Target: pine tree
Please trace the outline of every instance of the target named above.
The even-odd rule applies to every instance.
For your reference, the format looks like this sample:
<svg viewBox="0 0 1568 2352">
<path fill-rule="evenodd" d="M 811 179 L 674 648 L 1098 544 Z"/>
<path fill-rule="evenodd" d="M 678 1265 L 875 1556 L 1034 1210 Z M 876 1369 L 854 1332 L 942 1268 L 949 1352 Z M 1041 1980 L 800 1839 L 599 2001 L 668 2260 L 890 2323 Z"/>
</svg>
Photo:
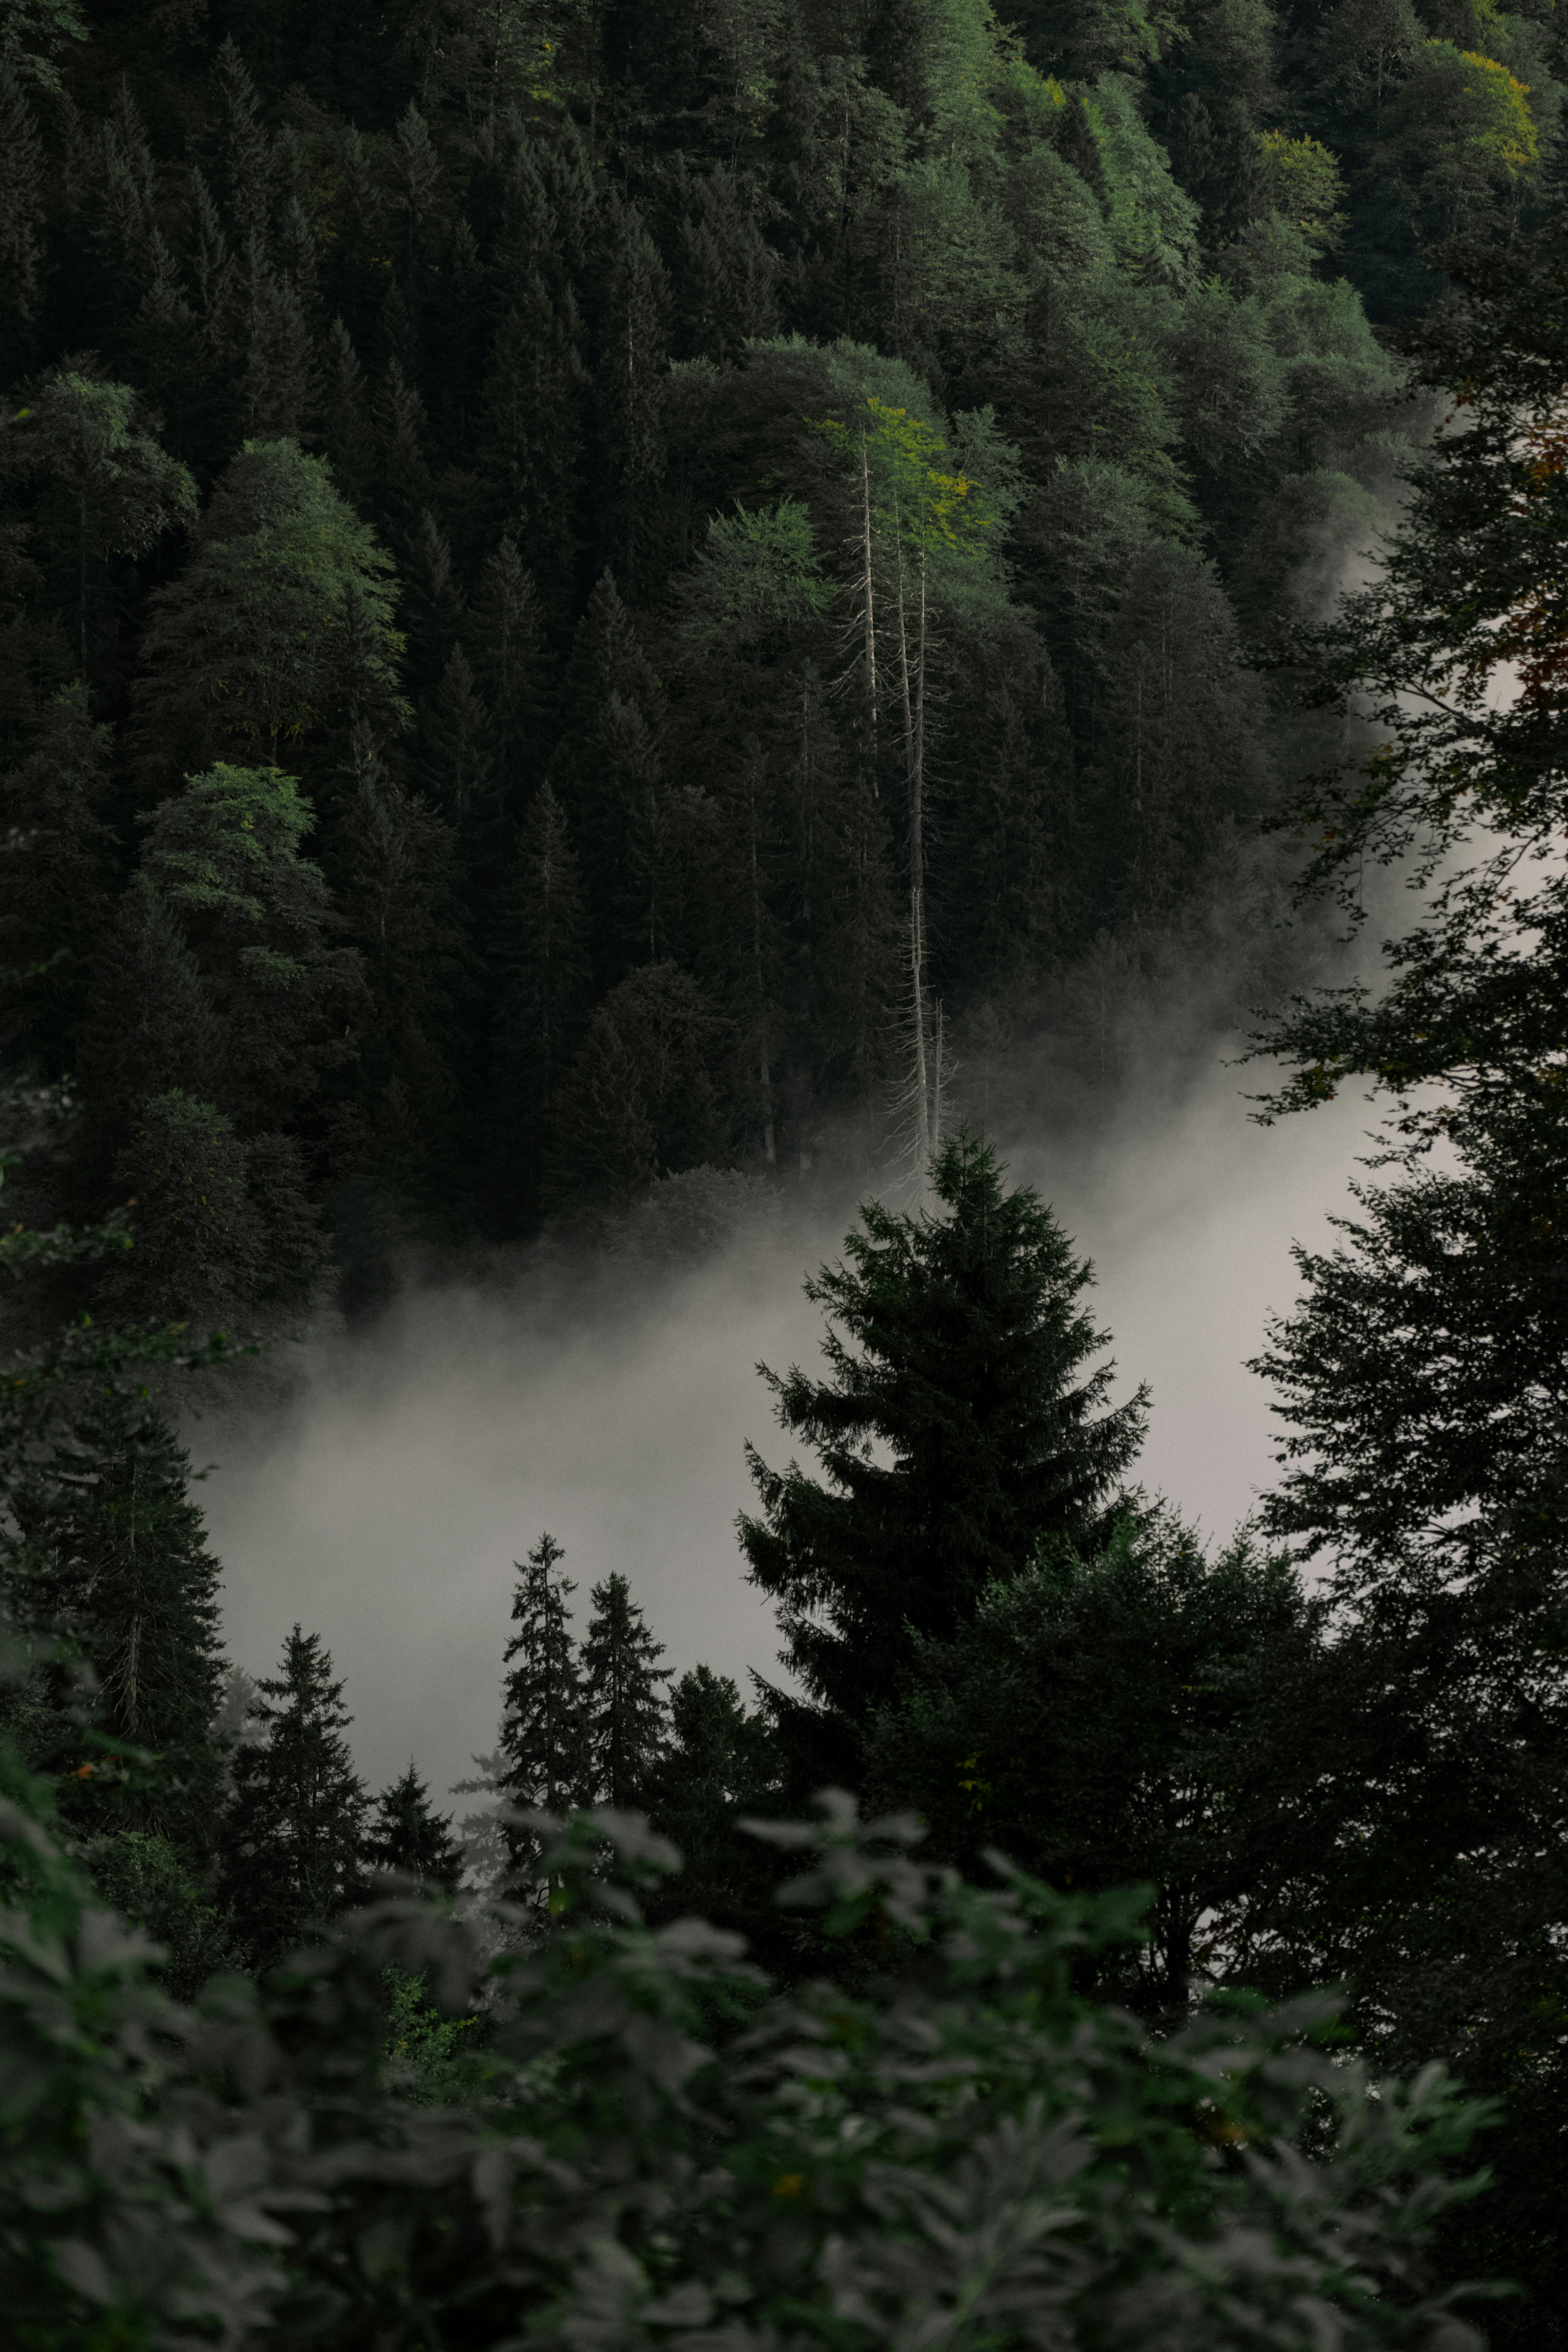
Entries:
<svg viewBox="0 0 1568 2352">
<path fill-rule="evenodd" d="M 641 966 L 616 987 L 595 1011 L 559 1100 L 545 1202 L 555 1209 L 623 1207 L 655 1177 L 726 1159 L 726 1134 L 714 1078 L 720 1024 L 700 986 L 671 961 Z"/>
<path fill-rule="evenodd" d="M 366 496 L 374 476 L 375 453 L 369 389 L 353 341 L 342 317 L 337 317 L 329 329 L 319 370 L 321 443 L 331 462 L 335 483 L 350 504 L 358 509 Z"/>
<path fill-rule="evenodd" d="M 421 711 L 419 759 L 430 796 L 468 834 L 491 844 L 495 838 L 491 721 L 462 645 L 453 644 L 434 693 Z"/>
<path fill-rule="evenodd" d="M 547 780 L 535 794 L 521 829 L 516 859 L 498 912 L 493 952 L 501 981 L 494 1027 L 499 1172 L 507 1222 L 525 1224 L 537 1214 L 550 1156 L 556 1098 L 578 1050 L 588 1016 L 590 977 L 580 876 L 563 812 Z"/>
<path fill-rule="evenodd" d="M 768 1374 L 781 1423 L 816 1448 L 826 1475 L 820 1484 L 796 1466 L 776 1473 L 748 1449 L 763 1515 L 740 1522 L 752 1580 L 776 1601 L 788 1661 L 807 1693 L 804 1702 L 773 1690 L 769 1700 L 798 1774 L 849 1773 L 871 1709 L 895 1694 L 910 1665 L 912 1634 L 946 1638 L 970 1616 L 984 1586 L 1020 1574 L 1042 1539 L 1058 1534 L 1094 1542 L 1142 1439 L 1147 1392 L 1103 1411 L 1112 1367 L 1082 1370 L 1105 1342 L 1077 1302 L 1092 1277 L 1038 1196 L 1027 1187 L 1006 1192 L 994 1150 L 962 1134 L 942 1149 L 930 1175 L 937 1209 L 901 1215 L 870 1203 L 846 1244 L 849 1264 L 826 1268 L 805 1288 L 829 1317 L 826 1380 Z"/>
<path fill-rule="evenodd" d="M 14 1042 L 52 1078 L 69 1066 L 75 1043 L 89 1005 L 91 962 L 108 924 L 110 838 L 105 817 L 112 741 L 110 728 L 93 723 L 86 688 L 79 682 L 59 692 L 44 709 L 26 756 L 0 782 L 7 852 L 0 875 L 0 957 L 21 1025 Z"/>
<path fill-rule="evenodd" d="M 447 535 L 426 507 L 408 538 L 403 555 L 404 610 L 408 640 L 405 675 L 412 693 L 422 700 L 434 695 L 461 625 L 464 604 L 454 576 L 451 551 Z"/>
<path fill-rule="evenodd" d="M 531 575 L 524 569 L 513 539 L 504 535 L 498 549 L 485 562 L 470 609 L 467 643 L 473 667 L 490 714 L 497 816 L 502 825 L 527 803 L 541 761 L 543 717 L 551 698 L 542 604 Z"/>
<path fill-rule="evenodd" d="M 261 1738 L 240 1745 L 234 1760 L 235 1796 L 223 1830 L 221 1887 L 256 1969 L 273 1967 L 314 1929 L 329 1922 L 360 1891 L 362 1840 L 366 1798 L 343 1736 L 351 1720 L 342 1705 L 342 1683 L 331 1680 L 331 1662 L 318 1635 L 305 1636 L 297 1623 L 284 1643 L 279 1675 L 258 1681 L 255 1722 Z"/>
<path fill-rule="evenodd" d="M 596 979 L 605 986 L 625 971 L 627 914 L 636 904 L 627 868 L 628 835 L 635 812 L 658 783 L 664 715 L 663 695 L 613 574 L 606 572 L 596 583 L 575 633 L 565 681 L 566 723 L 552 761 L 551 777 L 567 812 L 584 869 Z"/>
<path fill-rule="evenodd" d="M 482 397 L 480 462 L 498 511 L 558 617 L 564 617 L 573 604 L 579 561 L 585 372 L 580 352 L 582 327 L 569 286 L 556 299 L 536 272 L 519 287 L 497 330 Z"/>
<path fill-rule="evenodd" d="M 18 1520 L 36 1568 L 18 1601 L 27 1612 L 74 1635 L 97 1680 L 87 1703 L 93 1728 L 154 1760 L 131 1761 L 129 1786 L 116 1789 L 114 1769 L 100 1750 L 82 1758 L 79 1723 L 63 1710 L 53 1723 L 57 1760 L 73 1767 L 65 1783 L 84 1832 L 119 1827 L 166 1838 L 186 1857 L 198 1858 L 212 1847 L 223 1771 L 212 1738 L 226 1670 L 219 1648 L 218 1566 L 206 1548 L 202 1513 L 189 1496 L 190 1458 L 145 1397 L 109 1392 L 73 1422 L 63 1464 L 46 1497 L 21 1487 L 16 1497 Z"/>
<path fill-rule="evenodd" d="M 182 929 L 225 1031 L 226 1060 L 215 1097 L 270 1124 L 288 1118 L 315 1089 L 324 1070 L 346 1056 L 345 1025 L 363 1004 L 363 976 L 353 950 L 328 943 L 331 927 L 329 890 L 320 866 L 300 853 L 314 814 L 292 777 L 275 768 L 244 769 L 220 763 L 159 804 L 148 826 L 142 872 Z"/>
<path fill-rule="evenodd" d="M 0 383 L 18 382 L 32 360 L 47 269 L 44 149 L 34 113 L 24 88 L 7 64 L 0 60 Z"/>
<path fill-rule="evenodd" d="M 658 1685 L 668 1677 L 655 1663 L 664 1653 L 648 1630 L 624 1576 L 616 1572 L 591 1591 L 594 1608 L 582 1652 L 590 1785 L 595 1801 L 623 1810 L 645 1804 L 659 1763 L 665 1735 L 665 1706 Z"/>
<path fill-rule="evenodd" d="M 503 1712 L 498 1745 L 505 1764 L 499 1788 L 513 1808 L 560 1813 L 586 1801 L 590 1769 L 582 1676 L 570 1627 L 568 1603 L 576 1585 L 555 1570 L 564 1554 L 546 1532 L 516 1570 L 518 1580 L 510 1617 L 516 1629 L 503 1655 L 510 1671 L 503 1681 Z M 507 1829 L 514 1888 L 521 1897 L 536 1895 L 540 1842 L 533 1832 L 519 1822 Z"/>
<path fill-rule="evenodd" d="M 738 1820 L 772 1810 L 781 1763 L 764 1718 L 742 1706 L 735 1681 L 700 1664 L 679 1677 L 670 1692 L 668 1736 L 647 1801 L 656 1828 L 673 1841 L 682 1853 L 682 1875 L 670 1888 L 665 1907 L 752 1934 L 772 1891 L 770 1864 L 763 1847 L 737 1830 Z"/>
<path fill-rule="evenodd" d="M 89 1010 L 84 1021 L 76 1072 L 90 1102 L 111 1118 L 144 1098 L 177 1088 L 208 1099 L 222 1082 L 231 1056 L 228 1039 L 200 969 L 165 898 L 144 873 L 136 875 L 117 906 L 103 948 L 93 967 Z"/>
<path fill-rule="evenodd" d="M 363 1843 L 363 1860 L 368 1867 L 414 1879 L 422 1887 L 434 1892 L 455 1893 L 462 1869 L 462 1853 L 449 1817 L 437 1814 L 431 1807 L 429 1790 L 411 1759 L 406 1771 L 381 1792 Z"/>
<path fill-rule="evenodd" d="M 232 1328 L 265 1286 L 265 1234 L 248 1187 L 248 1151 L 227 1117 L 213 1105 L 182 1090 L 155 1094 L 137 1108 L 112 1172 L 115 1195 L 132 1202 L 132 1248 L 104 1276 L 104 1294 L 119 1315 L 133 1322 L 159 1328 L 177 1319 Z"/>
<path fill-rule="evenodd" d="M 666 458 L 660 395 L 668 363 L 668 286 L 664 268 L 639 213 L 630 205 L 613 203 L 606 221 L 605 324 L 595 374 L 602 437 L 607 460 L 605 533 L 620 572 L 635 594 L 652 589 L 663 533 L 659 501 Z"/>
</svg>

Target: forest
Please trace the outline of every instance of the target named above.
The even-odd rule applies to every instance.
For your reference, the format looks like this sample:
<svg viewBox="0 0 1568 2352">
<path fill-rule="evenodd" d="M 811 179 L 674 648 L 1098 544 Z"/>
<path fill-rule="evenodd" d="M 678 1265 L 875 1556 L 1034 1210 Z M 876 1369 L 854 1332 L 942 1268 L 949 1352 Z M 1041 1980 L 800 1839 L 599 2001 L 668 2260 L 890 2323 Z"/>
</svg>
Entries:
<svg viewBox="0 0 1568 2352">
<path fill-rule="evenodd" d="M 0 2301 L 17 2352 L 1555 2352 L 1568 2346 L 1568 257 L 1562 128 L 1568 42 L 1545 0 L 0 0 Z M 615 1267 L 633 1236 L 700 1252 L 773 1204 L 858 1198 L 851 1231 L 807 1282 L 821 1356 L 766 1370 L 735 1565 L 777 1616 L 779 1668 L 752 1682 L 666 1659 L 636 1577 L 519 1529 L 495 1741 L 450 1808 L 415 1759 L 377 1792 L 356 1769 L 346 1683 L 310 1624 L 253 1681 L 229 1655 L 191 1416 L 260 1398 L 302 1333 L 376 1334 L 401 1297 L 470 1269 Z M 1333 1099 L 1364 1094 L 1379 1124 L 1350 1212 L 1255 1345 L 1280 1432 L 1271 1489 L 1224 1542 L 1139 1481 L 1149 1393 L 1116 1385 L 1080 1244 L 1008 1151 L 1242 1049 L 1233 1080 L 1284 1149 Z"/>
</svg>

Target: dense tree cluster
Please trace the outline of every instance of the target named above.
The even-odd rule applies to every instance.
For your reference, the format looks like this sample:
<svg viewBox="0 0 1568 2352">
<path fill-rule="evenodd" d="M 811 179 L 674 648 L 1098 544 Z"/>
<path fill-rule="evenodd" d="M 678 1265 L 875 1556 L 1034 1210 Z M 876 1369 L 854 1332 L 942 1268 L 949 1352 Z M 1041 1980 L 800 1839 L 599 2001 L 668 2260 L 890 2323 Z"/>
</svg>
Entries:
<svg viewBox="0 0 1568 2352">
<path fill-rule="evenodd" d="M 1547 199 L 1562 88 L 1547 22 L 1487 6 L 1033 6 L 1008 25 L 983 0 L 879 0 L 861 8 L 488 5 L 110 11 L 13 9 L 0 68 L 0 783 L 12 851 L 0 893 L 10 1054 L 81 1113 L 38 1181 L 44 1220 L 135 1195 L 144 1245 L 121 1274 L 124 1311 L 270 1321 L 310 1302 L 331 1269 L 351 1307 L 376 1301 L 407 1250 L 591 1215 L 683 1167 L 808 1165 L 856 1107 L 892 1097 L 911 1155 L 940 1135 L 952 1033 L 1046 1021 L 1072 1046 L 1084 970 L 1136 990 L 1168 937 L 1234 886 L 1299 750 L 1245 651 L 1319 598 L 1343 544 L 1375 523 L 1422 422 L 1380 329 L 1431 302 L 1433 236 L 1503 236 Z"/>
<path fill-rule="evenodd" d="M 26 2352 L 198 2342 L 495 2347 L 524 2326 L 578 2344 L 1092 2346 L 1469 2347 L 1459 2282 L 1512 2279 L 1489 2340 L 1534 2352 L 1568 2345 L 1561 2221 L 1568 2036 L 1564 1330 L 1568 306 L 1558 121 L 1568 66 L 1550 12 L 1469 0 L 864 0 L 169 5 L 0 0 L 0 1171 L 20 1198 L 0 1245 L 11 1353 L 0 1401 L 0 2293 Z M 184 1382 L 327 1301 L 369 1310 L 419 1247 L 690 1229 L 814 1160 L 857 1120 L 894 1136 L 904 1172 L 807 1287 L 826 1318 L 822 1365 L 767 1375 L 792 1461 L 753 1451 L 743 1568 L 777 1608 L 786 1675 L 747 1694 L 701 1664 L 674 1678 L 625 1573 L 576 1591 L 548 1533 L 519 1562 L 479 1810 L 455 1826 L 414 1760 L 373 1799 L 331 1657 L 299 1624 L 263 1681 L 233 1671 L 179 1419 Z M 1282 1412 L 1281 1477 L 1253 1524 L 1216 1549 L 1133 1485 L 1147 1399 L 1118 1401 L 1072 1238 L 963 1118 L 951 1043 L 981 1066 L 1027 1024 L 1103 1066 L 1111 985 L 1152 990 L 1215 913 L 1261 937 L 1290 879 L 1360 924 L 1378 866 L 1412 886 L 1379 982 L 1273 997 L 1274 1118 L 1364 1082 L 1387 1106 L 1386 1152 L 1259 1358 Z M 1347 550 L 1381 525 L 1387 562 L 1328 612 Z M 97 1904 L 156 1938 L 122 1946 Z"/>
</svg>

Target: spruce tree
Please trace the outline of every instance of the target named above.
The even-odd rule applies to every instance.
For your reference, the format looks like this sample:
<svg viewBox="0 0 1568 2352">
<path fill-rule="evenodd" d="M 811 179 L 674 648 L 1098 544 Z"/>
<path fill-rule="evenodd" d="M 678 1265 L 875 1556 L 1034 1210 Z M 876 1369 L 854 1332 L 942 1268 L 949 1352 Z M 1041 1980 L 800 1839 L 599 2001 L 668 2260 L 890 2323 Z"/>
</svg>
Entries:
<svg viewBox="0 0 1568 2352">
<path fill-rule="evenodd" d="M 505 1765 L 498 1787 L 514 1808 L 560 1813 L 587 1801 L 590 1769 L 582 1675 L 570 1625 L 568 1603 L 576 1585 L 556 1571 L 563 1554 L 552 1537 L 544 1532 L 523 1562 L 515 1564 L 518 1580 L 510 1618 L 516 1629 L 504 1653 L 503 1711 L 498 1745 Z M 509 1824 L 507 1833 L 513 1888 L 521 1899 L 537 1895 L 540 1842 L 523 1824 Z"/>
<path fill-rule="evenodd" d="M 521 829 L 516 856 L 495 923 L 494 955 L 502 980 L 494 1028 L 499 1187 L 508 1223 L 526 1223 L 537 1214 L 550 1158 L 556 1099 L 581 1041 L 588 1015 L 590 974 L 580 873 L 563 810 L 547 780 L 535 794 Z"/>
<path fill-rule="evenodd" d="M 682 1855 L 682 1875 L 669 1889 L 663 1908 L 708 1917 L 722 1927 L 754 1935 L 759 1916 L 766 1917 L 773 1870 L 765 1848 L 736 1828 L 741 1818 L 771 1811 L 776 1799 L 781 1760 L 763 1716 L 744 1707 L 735 1682 L 700 1664 L 679 1677 L 670 1691 L 668 1735 L 647 1801 L 656 1828 L 677 1844 Z"/>
<path fill-rule="evenodd" d="M 382 1790 L 363 1842 L 363 1860 L 368 1867 L 409 1877 L 432 1892 L 455 1893 L 463 1866 L 462 1849 L 453 1832 L 450 1817 L 434 1812 L 428 1788 L 411 1759 L 405 1772 Z"/>
<path fill-rule="evenodd" d="M 0 960 L 22 1025 L 15 1042 L 51 1078 L 67 1068 L 90 1002 L 92 962 L 108 921 L 111 838 L 105 820 L 112 743 L 110 728 L 93 723 L 86 687 L 79 682 L 62 690 L 43 711 L 27 755 L 0 781 L 0 805 L 7 833 L 7 854 L 0 876 Z"/>
<path fill-rule="evenodd" d="M 541 740 L 550 692 L 542 604 L 532 577 L 524 568 L 513 539 L 504 535 L 497 551 L 486 560 L 469 614 L 468 646 L 476 677 L 490 715 L 497 817 L 504 824 L 525 805 L 542 755 Z"/>
<path fill-rule="evenodd" d="M 623 1575 L 616 1572 L 591 1591 L 594 1608 L 582 1652 L 590 1785 L 595 1801 L 624 1810 L 644 1804 L 658 1765 L 665 1736 L 665 1709 L 658 1685 L 668 1677 L 655 1663 L 664 1653 L 651 1633 Z"/>
<path fill-rule="evenodd" d="M 763 1515 L 740 1521 L 752 1580 L 776 1601 L 788 1661 L 806 1692 L 803 1700 L 775 1690 L 768 1696 L 798 1775 L 850 1774 L 871 1710 L 895 1695 L 910 1668 L 914 1635 L 951 1638 L 989 1583 L 1019 1575 L 1044 1538 L 1098 1541 L 1142 1436 L 1147 1391 L 1115 1408 L 1105 1403 L 1113 1367 L 1086 1368 L 1106 1341 L 1079 1304 L 1093 1276 L 1032 1189 L 1005 1190 L 994 1151 L 963 1133 L 943 1147 L 930 1170 L 935 1207 L 901 1214 L 870 1202 L 846 1244 L 848 1263 L 824 1268 L 805 1290 L 828 1314 L 826 1379 L 767 1374 L 781 1424 L 816 1450 L 826 1476 L 819 1483 L 795 1465 L 777 1473 L 747 1449 Z"/>
<path fill-rule="evenodd" d="M 66 1782 L 72 1811 L 89 1833 L 123 1828 L 163 1837 L 190 1860 L 210 1851 L 221 1792 L 222 1767 L 213 1741 L 226 1668 L 219 1648 L 218 1565 L 206 1548 L 202 1513 L 189 1496 L 190 1457 L 144 1395 L 109 1391 L 74 1419 L 47 1493 L 23 1486 L 15 1496 L 17 1521 L 35 1569 L 13 1600 L 29 1616 L 74 1636 L 96 1680 L 86 1699 L 86 1721 L 132 1751 L 129 1783 L 121 1789 L 101 1750 L 81 1748 L 81 1723 L 63 1710 L 52 1717 L 52 1760 L 70 1767 Z"/>
<path fill-rule="evenodd" d="M 355 1897 L 361 1886 L 361 1851 L 366 1798 L 343 1736 L 351 1720 L 342 1704 L 342 1682 L 331 1679 L 331 1661 L 318 1635 L 306 1636 L 296 1623 L 284 1643 L 279 1675 L 258 1682 L 254 1724 L 262 1737 L 240 1745 L 234 1759 L 234 1800 L 224 1824 L 221 1885 L 254 1967 L 266 1970 Z"/>
<path fill-rule="evenodd" d="M 662 386 L 668 369 L 668 284 L 662 262 L 639 213 L 634 205 L 613 201 L 606 218 L 605 260 L 605 322 L 595 377 L 603 446 L 607 458 L 605 532 L 622 575 L 636 595 L 652 589 L 662 534 L 660 499 L 666 459 L 662 418 Z"/>
<path fill-rule="evenodd" d="M 230 1055 L 226 1030 L 201 971 L 165 898 L 144 873 L 136 875 L 118 904 L 93 970 L 89 1008 L 84 1018 L 76 1073 L 89 1101 L 101 1112 L 119 1117 L 145 1098 L 177 1088 L 208 1099 L 222 1080 Z"/>
</svg>

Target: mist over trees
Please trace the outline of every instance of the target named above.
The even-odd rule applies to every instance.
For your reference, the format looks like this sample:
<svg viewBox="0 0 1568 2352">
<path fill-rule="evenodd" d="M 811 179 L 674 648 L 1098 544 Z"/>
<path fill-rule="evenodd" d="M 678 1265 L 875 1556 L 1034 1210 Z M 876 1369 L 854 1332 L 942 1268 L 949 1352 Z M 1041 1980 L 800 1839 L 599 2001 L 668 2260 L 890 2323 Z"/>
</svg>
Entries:
<svg viewBox="0 0 1568 2352">
<path fill-rule="evenodd" d="M 489 2352 L 525 2339 L 694 2352 L 1552 2349 L 1566 2343 L 1563 1228 L 1568 274 L 1559 124 L 1568 66 L 1552 9 L 1471 0 L 1088 0 L 1000 15 L 984 0 L 459 0 L 135 6 L 0 0 L 0 2298 L 21 2352 L 189 2346 Z M 775 1606 L 782 1671 L 750 1686 L 667 1655 L 627 1562 L 581 1561 L 524 1528 L 493 1671 L 498 1730 L 455 1819 L 414 1758 L 378 1792 L 357 1771 L 349 1684 L 306 1623 L 250 1676 L 228 1660 L 185 1409 L 281 1336 L 342 1318 L 368 1336 L 403 1283 L 486 1252 L 570 1268 L 605 1248 L 668 1258 L 762 1222 L 826 1171 L 868 1196 L 841 1255 L 811 1276 L 821 1362 L 766 1369 L 736 1566 Z M 1141 1084 L 1121 1041 L 1184 991 L 1203 1039 L 1255 1029 L 1259 1116 L 1282 1122 L 1363 1086 L 1387 1115 L 1355 1207 L 1258 1347 L 1279 1411 L 1279 1475 L 1253 1522 L 1213 1544 L 1136 1481 L 1149 1397 L 1093 1315 L 1093 1267 L 992 1139 L 990 1073 L 1045 1066 L 1062 1106 Z M 1321 986 L 1321 940 L 1390 928 L 1350 985 Z"/>
</svg>

